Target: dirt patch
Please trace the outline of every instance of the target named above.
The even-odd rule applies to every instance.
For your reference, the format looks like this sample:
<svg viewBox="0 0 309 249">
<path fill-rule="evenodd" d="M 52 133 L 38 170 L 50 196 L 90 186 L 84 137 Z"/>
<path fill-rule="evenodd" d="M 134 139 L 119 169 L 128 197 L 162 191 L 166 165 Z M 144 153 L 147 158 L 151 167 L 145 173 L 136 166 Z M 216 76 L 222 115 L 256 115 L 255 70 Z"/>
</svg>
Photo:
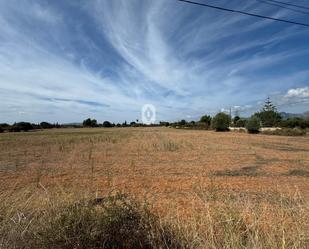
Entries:
<svg viewBox="0 0 309 249">
<path fill-rule="evenodd" d="M 287 174 L 287 175 L 292 176 L 298 176 L 305 177 L 309 177 L 309 171 L 302 169 L 292 169 L 294 170 L 290 170 Z"/>
<path fill-rule="evenodd" d="M 262 173 L 260 172 L 258 172 L 259 166 L 246 166 L 239 169 L 233 170 L 225 170 L 215 171 L 213 174 L 213 175 L 218 176 L 255 176 L 262 175 Z"/>
</svg>

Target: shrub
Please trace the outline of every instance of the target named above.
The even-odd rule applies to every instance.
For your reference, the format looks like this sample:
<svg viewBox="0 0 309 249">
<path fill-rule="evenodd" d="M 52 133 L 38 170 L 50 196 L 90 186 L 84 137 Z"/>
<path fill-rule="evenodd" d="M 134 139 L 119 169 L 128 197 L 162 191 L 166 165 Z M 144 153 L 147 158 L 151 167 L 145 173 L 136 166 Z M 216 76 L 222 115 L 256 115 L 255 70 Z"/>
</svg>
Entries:
<svg viewBox="0 0 309 249">
<path fill-rule="evenodd" d="M 179 123 L 179 125 L 184 126 L 187 124 L 186 120 L 181 120 Z"/>
<path fill-rule="evenodd" d="M 309 120 L 307 119 L 302 118 L 298 117 L 293 117 L 295 118 L 289 118 L 280 122 L 280 126 L 283 127 L 290 128 L 294 128 L 298 127 L 303 129 L 308 128 L 309 128 Z"/>
<path fill-rule="evenodd" d="M 41 128 L 44 129 L 49 129 L 53 128 L 53 125 L 47 122 L 41 122 L 40 125 Z"/>
<path fill-rule="evenodd" d="M 273 127 L 279 125 L 281 118 L 280 114 L 274 111 L 261 111 L 261 112 L 254 114 L 258 117 L 259 117 L 263 125 L 263 127 Z"/>
<path fill-rule="evenodd" d="M 104 121 L 103 123 L 103 127 L 110 128 L 108 127 L 112 127 L 112 123 L 108 121 Z"/>
<path fill-rule="evenodd" d="M 217 131 L 228 131 L 229 129 L 230 119 L 229 115 L 226 114 L 222 112 L 219 112 L 212 120 L 212 128 L 216 130 Z"/>
<path fill-rule="evenodd" d="M 241 119 L 240 118 L 237 114 L 233 119 L 233 124 L 236 125 L 237 121 Z"/>
<path fill-rule="evenodd" d="M 19 127 L 14 124 L 14 125 L 9 128 L 9 132 L 20 132 L 21 131 L 20 127 Z"/>
<path fill-rule="evenodd" d="M 12 128 L 14 128 L 11 130 L 16 131 L 27 131 L 31 130 L 35 128 L 31 123 L 27 122 L 18 122 L 20 123 L 15 123 Z"/>
<path fill-rule="evenodd" d="M 168 127 L 170 124 L 169 122 L 161 121 L 160 120 L 159 125 L 162 126 Z"/>
<path fill-rule="evenodd" d="M 288 136 L 302 136 L 306 135 L 306 130 L 297 128 L 281 128 L 283 129 L 279 129 L 272 131 L 263 131 L 263 134 L 270 135 Z"/>
<path fill-rule="evenodd" d="M 201 123 L 205 123 L 208 128 L 211 124 L 211 120 L 212 120 L 211 116 L 207 115 L 205 115 L 201 117 L 200 120 Z"/>
<path fill-rule="evenodd" d="M 97 127 L 98 125 L 97 124 L 97 120 L 88 118 L 89 119 L 84 120 L 83 122 L 83 126 L 86 127 Z"/>
<path fill-rule="evenodd" d="M 4 131 L 0 126 L 0 133 L 3 133 Z"/>
<path fill-rule="evenodd" d="M 261 122 L 259 118 L 255 116 L 252 116 L 248 121 L 246 125 L 247 130 L 249 131 L 247 132 L 254 134 L 259 133 L 260 127 L 261 129 L 260 122 Z"/>
<path fill-rule="evenodd" d="M 247 121 L 246 119 L 239 119 L 238 121 L 237 119 L 236 126 L 237 127 L 246 127 Z"/>
<path fill-rule="evenodd" d="M 263 127 L 270 127 L 277 126 L 280 122 L 282 118 L 280 114 L 278 113 L 276 108 L 272 103 L 272 102 L 269 97 L 268 97 L 261 111 L 254 114 L 261 120 Z"/>
<path fill-rule="evenodd" d="M 0 126 L 3 130 L 11 128 L 10 127 L 10 125 L 6 123 L 0 123 Z"/>
</svg>

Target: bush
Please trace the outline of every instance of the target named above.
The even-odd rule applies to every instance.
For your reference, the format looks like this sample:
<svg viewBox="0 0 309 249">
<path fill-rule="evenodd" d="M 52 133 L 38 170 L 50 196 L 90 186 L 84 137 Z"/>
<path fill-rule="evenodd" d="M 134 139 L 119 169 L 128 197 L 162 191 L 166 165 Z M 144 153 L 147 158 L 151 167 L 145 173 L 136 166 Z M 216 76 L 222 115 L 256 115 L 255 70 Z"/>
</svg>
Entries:
<svg viewBox="0 0 309 249">
<path fill-rule="evenodd" d="M 14 125 L 9 128 L 9 132 L 20 132 L 21 130 L 19 126 L 18 128 L 18 126 L 14 124 Z"/>
<path fill-rule="evenodd" d="M 103 127 L 109 128 L 113 126 L 111 122 L 107 121 L 104 121 L 103 123 Z"/>
<path fill-rule="evenodd" d="M 280 124 L 281 118 L 280 114 L 275 111 L 260 111 L 262 112 L 255 113 L 255 117 L 256 116 L 261 120 L 263 127 L 272 127 L 276 126 Z"/>
<path fill-rule="evenodd" d="M 306 131 L 305 129 L 293 128 L 282 128 L 284 129 L 279 129 L 272 131 L 263 131 L 263 134 L 270 135 L 288 136 L 302 136 L 306 135 Z"/>
<path fill-rule="evenodd" d="M 179 125 L 184 126 L 187 124 L 186 120 L 181 120 L 179 123 Z"/>
<path fill-rule="evenodd" d="M 261 129 L 260 122 L 261 122 L 259 118 L 255 116 L 252 116 L 248 121 L 246 127 L 249 133 L 250 133 L 254 134 L 259 133 L 260 127 Z"/>
<path fill-rule="evenodd" d="M 0 123 L 0 127 L 3 129 L 9 129 L 10 127 L 10 125 L 6 123 Z"/>
<path fill-rule="evenodd" d="M 226 114 L 222 112 L 219 112 L 212 120 L 212 128 L 216 130 L 217 131 L 228 131 L 229 129 L 230 119 L 229 115 Z"/>
<path fill-rule="evenodd" d="M 87 118 L 89 119 L 84 120 L 83 122 L 83 126 L 86 127 L 97 127 L 98 126 L 97 121 L 98 120 Z"/>
<path fill-rule="evenodd" d="M 207 115 L 205 115 L 201 117 L 200 120 L 201 123 L 205 123 L 208 128 L 211 124 L 211 120 L 212 120 L 211 116 Z"/>
<path fill-rule="evenodd" d="M 307 128 L 309 128 L 309 120 L 307 119 L 296 117 L 294 118 L 289 118 L 280 122 L 280 126 L 282 127 L 291 128 L 296 128 L 296 127 L 304 129 Z"/>
<path fill-rule="evenodd" d="M 236 125 L 237 121 L 239 121 L 241 118 L 237 115 L 236 115 L 233 120 L 233 124 Z"/>
<path fill-rule="evenodd" d="M 47 122 L 41 122 L 40 125 L 41 128 L 44 129 L 50 129 L 54 127 L 53 125 Z"/>
<path fill-rule="evenodd" d="M 237 119 L 236 126 L 237 127 L 246 127 L 247 121 L 246 119 L 239 119 L 238 121 Z"/>
<path fill-rule="evenodd" d="M 15 128 L 16 132 L 19 128 L 20 131 L 27 131 L 31 130 L 35 128 L 31 123 L 27 122 L 18 122 L 20 123 L 16 123 L 12 126 L 17 128 Z"/>
<path fill-rule="evenodd" d="M 168 122 L 160 121 L 159 124 L 160 126 L 164 126 L 167 127 L 171 124 Z"/>
<path fill-rule="evenodd" d="M 0 126 L 0 133 L 3 133 L 4 131 Z"/>
</svg>

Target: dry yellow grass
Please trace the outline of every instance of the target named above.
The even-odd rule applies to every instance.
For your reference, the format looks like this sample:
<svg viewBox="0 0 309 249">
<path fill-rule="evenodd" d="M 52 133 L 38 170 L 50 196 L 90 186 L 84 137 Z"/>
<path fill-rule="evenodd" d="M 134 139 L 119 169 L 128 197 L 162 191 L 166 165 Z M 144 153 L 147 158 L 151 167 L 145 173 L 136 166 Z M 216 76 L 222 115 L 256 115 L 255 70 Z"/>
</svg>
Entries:
<svg viewBox="0 0 309 249">
<path fill-rule="evenodd" d="M 89 199 L 108 195 L 110 191 L 117 189 L 149 202 L 153 211 L 161 217 L 162 222 L 169 223 L 190 242 L 193 248 L 240 248 L 245 243 L 245 248 L 302 248 L 307 247 L 309 230 L 307 226 L 308 215 L 309 179 L 306 174 L 309 170 L 309 137 L 290 137 L 244 134 L 244 133 L 182 130 L 165 128 L 114 128 L 110 129 L 94 128 L 92 129 L 57 129 L 35 132 L 0 135 L 0 187 L 2 203 L 12 203 L 9 214 L 13 215 L 27 201 L 27 210 L 45 208 L 51 198 L 60 202 L 68 197 L 70 203 L 78 201 L 80 195 L 86 195 Z M 243 238 L 242 233 L 251 236 L 248 242 L 242 243 Z"/>
</svg>

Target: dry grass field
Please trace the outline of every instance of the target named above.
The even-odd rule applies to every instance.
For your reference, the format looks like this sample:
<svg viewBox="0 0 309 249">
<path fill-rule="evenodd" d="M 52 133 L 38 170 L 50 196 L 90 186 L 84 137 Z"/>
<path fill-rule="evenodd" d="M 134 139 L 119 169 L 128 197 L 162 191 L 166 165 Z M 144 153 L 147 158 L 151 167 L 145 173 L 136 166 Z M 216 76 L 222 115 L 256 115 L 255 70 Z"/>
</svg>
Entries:
<svg viewBox="0 0 309 249">
<path fill-rule="evenodd" d="M 91 200 L 113 194 L 116 190 L 127 194 L 141 203 L 147 202 L 150 210 L 159 217 L 160 224 L 168 224 L 183 242 L 174 247 L 163 243 L 160 247 L 167 248 L 309 248 L 309 228 L 307 223 L 309 219 L 309 136 L 295 137 L 256 135 L 233 132 L 220 133 L 211 131 L 185 130 L 158 127 L 160 128 L 126 128 L 56 129 L 24 133 L 5 133 L 0 135 L 0 221 L 1 225 L 0 232 L 0 248 L 32 248 L 27 244 L 29 233 L 35 238 L 34 224 L 39 224 L 39 217 L 46 215 L 46 211 L 68 203 L 75 203 L 84 198 Z M 81 246 L 58 248 L 87 248 Z"/>
</svg>

